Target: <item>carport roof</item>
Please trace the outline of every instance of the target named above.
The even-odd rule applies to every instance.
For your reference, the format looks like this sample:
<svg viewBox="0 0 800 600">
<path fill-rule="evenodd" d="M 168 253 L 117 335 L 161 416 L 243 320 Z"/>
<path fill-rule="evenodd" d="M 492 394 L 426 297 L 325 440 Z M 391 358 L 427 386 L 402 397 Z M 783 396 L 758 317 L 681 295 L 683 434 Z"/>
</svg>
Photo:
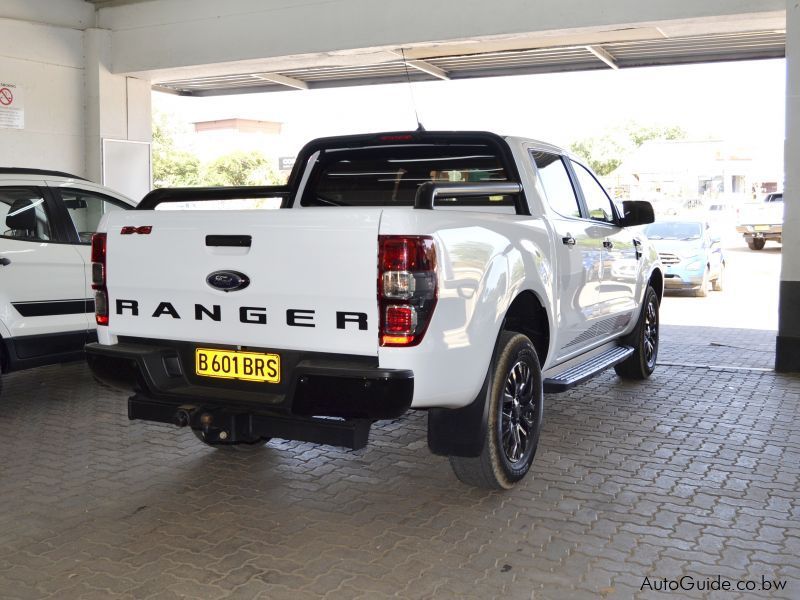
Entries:
<svg viewBox="0 0 800 600">
<path fill-rule="evenodd" d="M 785 56 L 785 30 L 760 30 L 746 32 L 722 33 L 580 45 L 528 48 L 423 57 L 417 52 L 406 61 L 411 81 L 433 81 L 439 79 L 457 79 L 613 68 L 624 68 L 724 61 L 780 58 Z M 223 74 L 157 81 L 152 87 L 157 90 L 183 95 L 200 96 L 265 92 L 392 83 L 406 81 L 406 66 L 398 48 L 396 60 L 370 64 L 311 66 L 274 71 L 269 73 L 244 71 L 236 74 Z"/>
</svg>

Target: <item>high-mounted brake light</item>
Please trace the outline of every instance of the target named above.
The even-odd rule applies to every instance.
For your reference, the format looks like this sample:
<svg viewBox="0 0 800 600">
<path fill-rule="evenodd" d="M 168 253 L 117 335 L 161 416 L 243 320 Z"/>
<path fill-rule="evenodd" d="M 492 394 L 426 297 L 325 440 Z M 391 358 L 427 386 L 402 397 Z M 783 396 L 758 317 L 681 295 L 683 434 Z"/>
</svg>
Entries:
<svg viewBox="0 0 800 600">
<path fill-rule="evenodd" d="M 379 138 L 382 141 L 409 141 L 413 140 L 413 135 L 407 134 L 401 134 L 397 135 L 384 135 Z"/>
<path fill-rule="evenodd" d="M 413 346 L 421 341 L 429 324 L 437 299 L 436 253 L 433 239 L 429 236 L 379 236 L 379 259 L 378 296 L 380 312 L 380 346 Z"/>
<path fill-rule="evenodd" d="M 92 288 L 95 292 L 95 312 L 97 325 L 109 325 L 109 320 L 107 282 L 106 251 L 106 247 L 107 237 L 106 233 L 95 233 L 92 237 L 91 251 L 92 273 Z"/>
</svg>

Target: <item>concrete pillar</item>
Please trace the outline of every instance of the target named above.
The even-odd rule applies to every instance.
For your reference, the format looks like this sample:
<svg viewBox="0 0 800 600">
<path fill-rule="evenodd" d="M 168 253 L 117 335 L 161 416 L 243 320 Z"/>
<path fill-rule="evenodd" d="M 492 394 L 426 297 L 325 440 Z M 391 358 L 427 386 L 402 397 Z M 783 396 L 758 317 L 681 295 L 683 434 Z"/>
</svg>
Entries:
<svg viewBox="0 0 800 600">
<path fill-rule="evenodd" d="M 103 29 L 92 28 L 84 30 L 85 83 L 85 170 L 87 178 L 98 183 L 110 184 L 103 180 L 103 140 L 123 140 L 139 142 L 150 142 L 152 138 L 151 111 L 151 92 L 149 82 L 142 79 L 112 74 L 111 69 L 111 31 Z M 150 180 L 149 168 L 147 173 L 131 174 Z M 143 168 L 138 163 L 131 168 Z M 124 189 L 118 189 L 123 193 L 131 193 Z"/>
<path fill-rule="evenodd" d="M 784 157 L 785 173 L 784 202 L 785 208 L 782 241 L 782 261 L 779 303 L 779 326 L 776 344 L 776 371 L 789 372 L 800 372 L 800 167 L 800 100 L 800 0 L 787 0 L 786 19 L 786 56 L 787 74 L 786 97 L 786 135 Z"/>
</svg>

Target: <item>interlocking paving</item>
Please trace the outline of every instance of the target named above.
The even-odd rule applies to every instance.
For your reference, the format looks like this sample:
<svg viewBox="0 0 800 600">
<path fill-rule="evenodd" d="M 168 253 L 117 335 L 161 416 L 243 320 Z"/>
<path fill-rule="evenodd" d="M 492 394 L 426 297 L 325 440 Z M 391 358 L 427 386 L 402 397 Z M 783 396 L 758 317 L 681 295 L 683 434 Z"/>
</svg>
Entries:
<svg viewBox="0 0 800 600">
<path fill-rule="evenodd" d="M 546 396 L 546 422 L 532 474 L 513 492 L 487 492 L 464 487 L 452 475 L 447 460 L 427 453 L 424 413 L 376 425 L 366 450 L 348 451 L 304 443 L 274 441 L 255 451 L 213 450 L 202 445 L 187 430 L 126 420 L 125 394 L 96 384 L 84 364 L 40 368 L 4 376 L 0 404 L 0 589 L 1 598 L 293 598 L 646 598 L 753 597 L 800 598 L 800 377 L 753 370 L 661 365 L 645 384 L 622 382 L 611 371 L 566 394 Z M 665 327 L 661 360 L 668 363 L 770 367 L 774 332 Z M 644 580 L 684 576 L 787 580 L 783 592 L 711 595 L 688 590 L 669 594 L 639 590 Z"/>
</svg>

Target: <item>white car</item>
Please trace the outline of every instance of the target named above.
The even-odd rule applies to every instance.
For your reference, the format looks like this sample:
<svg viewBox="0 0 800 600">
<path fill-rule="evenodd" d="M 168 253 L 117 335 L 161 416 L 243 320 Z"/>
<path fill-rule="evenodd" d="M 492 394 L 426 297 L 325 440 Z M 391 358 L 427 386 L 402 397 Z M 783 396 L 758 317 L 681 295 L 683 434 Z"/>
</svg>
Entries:
<svg viewBox="0 0 800 600">
<path fill-rule="evenodd" d="M 0 310 L 0 371 L 5 372 L 82 358 L 84 345 L 96 338 L 90 255 L 91 237 L 103 215 L 114 210 L 134 208 L 135 203 L 122 195 L 78 177 L 61 172 L 18 168 L 0 168 Z"/>
<path fill-rule="evenodd" d="M 287 186 L 251 189 L 260 196 L 282 198 L 280 210 L 149 210 L 176 202 L 239 197 L 248 190 L 158 190 L 145 197 L 135 211 L 108 215 L 92 241 L 99 343 L 87 345 L 87 360 L 98 377 L 134 392 L 128 403 L 129 418 L 189 426 L 202 441 L 218 448 L 260 443 L 272 437 L 363 447 L 373 420 L 395 418 L 409 409 L 428 411 L 428 445 L 434 453 L 449 456 L 456 475 L 465 483 L 507 489 L 524 476 L 532 463 L 542 421 L 543 391 L 563 391 L 612 366 L 622 376 L 642 380 L 654 370 L 658 346 L 658 311 L 665 281 L 655 248 L 633 226 L 653 222 L 653 209 L 647 202 L 624 202 L 620 212 L 590 170 L 576 157 L 545 143 L 481 132 L 402 132 L 317 139 L 303 148 Z"/>
</svg>

